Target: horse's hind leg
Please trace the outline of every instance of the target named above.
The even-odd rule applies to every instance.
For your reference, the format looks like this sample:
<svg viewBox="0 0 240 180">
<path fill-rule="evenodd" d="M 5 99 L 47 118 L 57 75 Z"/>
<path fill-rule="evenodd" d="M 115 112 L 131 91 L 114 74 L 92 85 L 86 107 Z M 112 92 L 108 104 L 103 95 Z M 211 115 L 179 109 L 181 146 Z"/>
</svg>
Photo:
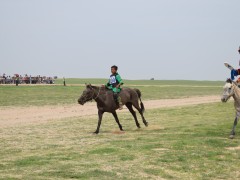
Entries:
<svg viewBox="0 0 240 180">
<path fill-rule="evenodd" d="M 235 135 L 235 131 L 238 121 L 238 117 L 236 117 L 234 123 L 230 136 L 231 139 L 233 139 Z"/>
<path fill-rule="evenodd" d="M 134 119 L 136 123 L 136 125 L 139 129 L 140 127 L 140 125 L 137 119 L 136 112 L 133 110 L 132 103 L 126 103 L 126 106 L 129 110 L 134 118 Z"/>
<path fill-rule="evenodd" d="M 115 111 L 112 113 L 115 119 L 115 120 L 117 123 L 121 131 L 123 131 L 122 125 L 121 125 L 117 115 L 116 111 Z"/>
<path fill-rule="evenodd" d="M 145 118 L 143 114 L 143 111 L 140 107 L 138 102 L 134 103 L 133 102 L 133 106 L 137 109 L 141 116 L 144 124 L 147 128 L 148 124 L 148 123 Z"/>
</svg>

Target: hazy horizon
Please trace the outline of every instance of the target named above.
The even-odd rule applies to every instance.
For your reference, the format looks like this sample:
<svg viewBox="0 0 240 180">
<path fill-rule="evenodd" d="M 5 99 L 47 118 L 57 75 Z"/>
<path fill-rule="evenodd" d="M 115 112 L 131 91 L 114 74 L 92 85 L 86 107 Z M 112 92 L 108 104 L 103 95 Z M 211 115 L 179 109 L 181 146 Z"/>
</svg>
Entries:
<svg viewBox="0 0 240 180">
<path fill-rule="evenodd" d="M 188 0 L 171 1 L 163 0 L 142 0 L 118 1 L 104 0 L 100 1 L 94 0 L 85 1 L 81 0 L 66 1 L 62 0 L 0 0 L 0 74 L 4 73 L 11 75 L 16 73 L 23 74 L 55 76 L 70 78 L 108 78 L 110 74 L 110 67 L 115 64 L 119 66 L 119 72 L 123 79 L 146 79 L 154 78 L 158 80 L 218 80 L 223 81 L 230 76 L 230 71 L 222 64 L 226 61 L 238 69 L 240 56 L 237 51 L 240 45 L 240 30 L 239 13 L 240 1 L 234 0 L 230 1 L 220 0 L 198 0 L 194 1 Z"/>
</svg>

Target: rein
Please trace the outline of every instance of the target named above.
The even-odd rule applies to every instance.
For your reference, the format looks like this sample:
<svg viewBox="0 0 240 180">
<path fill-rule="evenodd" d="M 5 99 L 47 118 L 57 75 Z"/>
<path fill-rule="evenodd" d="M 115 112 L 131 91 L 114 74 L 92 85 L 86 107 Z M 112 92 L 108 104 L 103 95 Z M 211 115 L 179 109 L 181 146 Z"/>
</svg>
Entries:
<svg viewBox="0 0 240 180">
<path fill-rule="evenodd" d="M 100 87 L 97 95 L 95 99 L 94 97 L 94 101 L 95 100 L 99 97 L 101 89 L 101 87 Z M 94 93 L 93 94 L 92 98 L 93 100 Z"/>
<path fill-rule="evenodd" d="M 233 88 L 234 93 L 233 94 L 239 99 L 240 98 L 239 95 L 239 89 L 236 89 L 239 87 L 235 84 L 234 83 Z"/>
<path fill-rule="evenodd" d="M 86 98 L 86 96 L 84 96 L 84 100 L 86 101 L 90 101 L 94 99 L 95 100 L 99 97 L 101 90 L 101 86 L 98 91 L 97 96 L 94 98 L 95 93 L 93 91 L 93 95 L 89 98 Z"/>
</svg>

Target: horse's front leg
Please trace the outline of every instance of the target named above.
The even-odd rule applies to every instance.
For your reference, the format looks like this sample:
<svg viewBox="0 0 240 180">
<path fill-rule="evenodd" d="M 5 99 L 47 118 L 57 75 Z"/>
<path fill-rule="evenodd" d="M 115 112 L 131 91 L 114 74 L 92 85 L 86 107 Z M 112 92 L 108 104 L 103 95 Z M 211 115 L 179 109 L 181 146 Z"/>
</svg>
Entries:
<svg viewBox="0 0 240 180">
<path fill-rule="evenodd" d="M 98 134 L 100 129 L 100 128 L 102 120 L 102 119 L 104 112 L 99 110 L 98 113 L 99 118 L 98 121 L 98 125 L 96 131 L 93 133 Z"/>
<path fill-rule="evenodd" d="M 238 116 L 236 116 L 232 130 L 230 134 L 230 138 L 233 139 L 235 135 L 235 131 L 238 121 Z"/>
</svg>

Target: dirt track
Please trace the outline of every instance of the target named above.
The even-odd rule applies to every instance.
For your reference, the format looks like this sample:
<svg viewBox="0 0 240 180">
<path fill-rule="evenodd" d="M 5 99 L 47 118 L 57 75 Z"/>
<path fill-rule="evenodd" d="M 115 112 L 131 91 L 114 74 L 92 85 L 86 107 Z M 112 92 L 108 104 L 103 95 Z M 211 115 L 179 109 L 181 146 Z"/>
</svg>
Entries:
<svg viewBox="0 0 240 180">
<path fill-rule="evenodd" d="M 81 106 L 77 104 L 70 105 L 54 106 L 43 106 L 39 107 L 35 106 L 27 107 L 0 107 L 0 127 L 6 127 L 11 126 L 22 125 L 32 123 L 40 123 L 45 122 L 51 120 L 55 120 L 65 118 L 74 117 L 95 116 L 97 113 L 96 103 L 88 103 L 87 105 Z M 205 96 L 203 97 L 195 97 L 180 99 L 172 99 L 154 100 L 144 101 L 145 107 L 147 109 L 165 108 L 170 107 L 185 106 L 201 104 L 212 103 L 221 101 L 219 96 Z M 126 108 L 120 112 L 126 112 Z"/>
</svg>

